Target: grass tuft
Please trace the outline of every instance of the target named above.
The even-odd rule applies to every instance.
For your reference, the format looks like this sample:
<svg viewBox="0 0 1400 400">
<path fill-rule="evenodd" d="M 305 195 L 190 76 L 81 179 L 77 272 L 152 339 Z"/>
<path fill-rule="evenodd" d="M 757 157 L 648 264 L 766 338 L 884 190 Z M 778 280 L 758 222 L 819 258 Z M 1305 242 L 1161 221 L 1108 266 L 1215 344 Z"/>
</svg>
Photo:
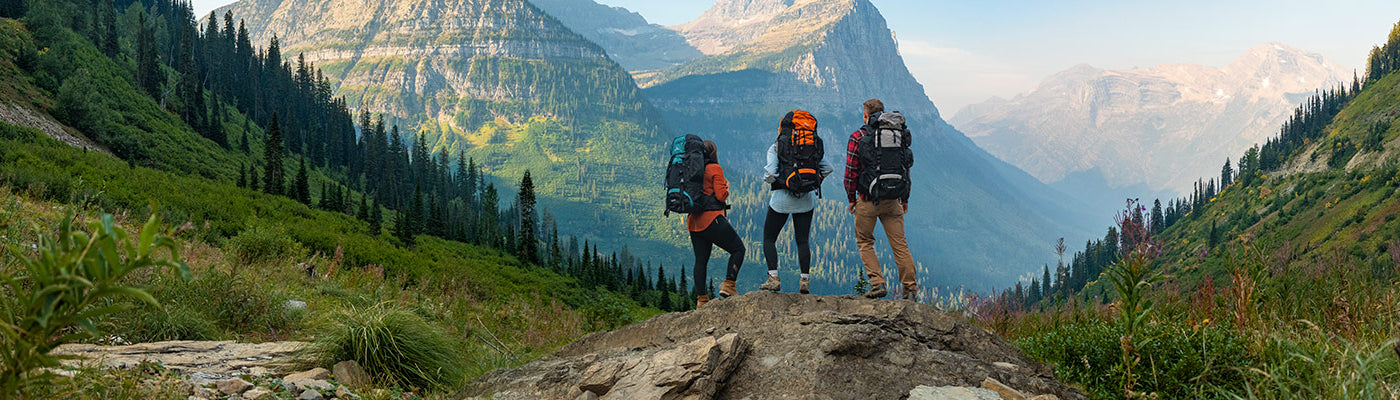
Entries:
<svg viewBox="0 0 1400 400">
<path fill-rule="evenodd" d="M 307 360 L 320 364 L 326 364 L 349 360 L 357 361 L 375 379 L 384 384 L 446 390 L 458 387 L 466 381 L 467 367 L 462 351 L 444 331 L 415 314 L 389 305 L 381 304 L 367 308 L 352 307 L 329 313 L 304 356 Z"/>
</svg>

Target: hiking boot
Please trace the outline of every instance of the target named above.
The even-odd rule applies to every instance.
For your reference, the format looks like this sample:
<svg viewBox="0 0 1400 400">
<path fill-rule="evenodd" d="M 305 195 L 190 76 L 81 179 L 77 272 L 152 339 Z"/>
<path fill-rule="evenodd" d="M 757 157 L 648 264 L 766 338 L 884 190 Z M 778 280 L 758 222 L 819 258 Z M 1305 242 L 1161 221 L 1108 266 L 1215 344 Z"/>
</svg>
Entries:
<svg viewBox="0 0 1400 400">
<path fill-rule="evenodd" d="M 809 289 L 809 278 L 801 278 L 799 282 L 799 294 L 810 294 Z"/>
<path fill-rule="evenodd" d="M 877 284 L 872 284 L 870 289 L 863 296 L 869 299 L 877 299 L 886 297 L 888 293 L 887 292 L 886 283 L 879 283 Z"/>
<path fill-rule="evenodd" d="M 720 299 L 731 297 L 737 295 L 736 282 L 732 280 L 727 280 L 722 283 L 721 288 L 718 295 Z"/>
<path fill-rule="evenodd" d="M 761 285 L 760 285 L 759 289 L 768 291 L 773 292 L 779 292 L 781 287 L 781 283 L 779 278 L 775 275 L 769 275 L 766 281 Z"/>
<path fill-rule="evenodd" d="M 698 295 L 696 298 L 696 307 L 697 309 L 704 306 L 709 300 L 709 296 L 707 295 Z"/>
<path fill-rule="evenodd" d="M 915 286 L 913 287 L 907 287 L 903 288 L 902 293 L 902 300 L 906 300 L 918 303 L 917 296 L 917 287 Z"/>
</svg>

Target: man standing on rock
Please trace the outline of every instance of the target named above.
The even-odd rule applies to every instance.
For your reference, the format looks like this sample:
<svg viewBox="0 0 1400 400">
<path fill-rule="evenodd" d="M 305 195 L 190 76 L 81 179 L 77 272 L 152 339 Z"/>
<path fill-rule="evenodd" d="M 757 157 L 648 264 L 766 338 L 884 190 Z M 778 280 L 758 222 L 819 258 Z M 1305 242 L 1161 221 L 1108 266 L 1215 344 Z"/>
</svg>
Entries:
<svg viewBox="0 0 1400 400">
<path fill-rule="evenodd" d="M 875 299 L 888 295 L 886 282 L 874 246 L 874 229 L 877 222 L 883 226 L 892 249 L 902 289 L 903 299 L 914 300 L 917 288 L 915 267 L 905 237 L 903 215 L 907 212 L 911 184 L 909 173 L 913 163 L 913 155 L 909 148 L 911 136 L 901 113 L 897 111 L 886 113 L 882 102 L 876 98 L 863 103 L 863 119 L 867 124 L 851 134 L 848 144 L 844 184 L 849 202 L 849 210 L 855 217 L 855 233 L 862 261 L 871 286 L 865 297 Z"/>
</svg>

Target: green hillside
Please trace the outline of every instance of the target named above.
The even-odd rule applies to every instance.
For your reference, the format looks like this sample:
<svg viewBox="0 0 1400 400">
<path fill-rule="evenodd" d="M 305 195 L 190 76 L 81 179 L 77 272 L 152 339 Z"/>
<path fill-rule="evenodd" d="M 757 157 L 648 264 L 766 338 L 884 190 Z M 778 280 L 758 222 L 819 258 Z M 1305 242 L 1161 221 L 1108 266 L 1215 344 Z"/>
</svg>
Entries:
<svg viewBox="0 0 1400 400">
<path fill-rule="evenodd" d="M 1164 398 L 1393 398 L 1400 394 L 1400 339 L 1396 334 L 1400 318 L 1400 238 L 1400 127 L 1392 123 L 1400 112 L 1400 29 L 1398 23 L 1386 43 L 1372 52 L 1368 72 L 1349 87 L 1325 88 L 1298 108 L 1276 136 L 1223 166 L 1220 177 L 1204 178 L 1190 196 L 1161 203 L 1132 203 L 1117 215 L 1121 221 L 1105 240 L 1091 242 L 1052 276 L 1049 268 L 1042 279 L 971 303 L 979 322 L 1016 341 L 1029 354 L 1055 365 L 1058 378 L 1083 385 L 1092 398 L 1114 398 L 1154 395 Z"/>
</svg>

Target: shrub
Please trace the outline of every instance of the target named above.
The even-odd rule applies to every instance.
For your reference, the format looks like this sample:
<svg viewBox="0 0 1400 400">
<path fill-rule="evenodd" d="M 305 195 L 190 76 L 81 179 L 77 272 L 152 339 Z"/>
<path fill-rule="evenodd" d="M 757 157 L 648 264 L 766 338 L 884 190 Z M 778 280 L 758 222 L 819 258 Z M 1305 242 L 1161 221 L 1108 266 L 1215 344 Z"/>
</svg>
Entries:
<svg viewBox="0 0 1400 400">
<path fill-rule="evenodd" d="M 349 308 L 330 313 L 304 355 L 306 359 L 323 364 L 347 360 L 358 361 L 370 375 L 384 383 L 438 390 L 453 388 L 465 382 L 466 370 L 463 353 L 443 330 L 413 313 L 387 305 L 381 304 L 365 309 Z"/>
<path fill-rule="evenodd" d="M 224 332 L 280 334 L 295 323 L 299 316 L 284 311 L 285 297 L 277 290 L 259 282 L 243 278 L 236 273 L 220 271 L 212 268 L 197 272 L 192 280 L 177 279 L 173 276 L 159 276 L 150 283 L 150 292 L 164 303 L 172 306 L 168 309 L 142 307 L 133 310 L 122 318 L 128 324 L 119 332 L 132 342 L 167 340 L 205 340 L 223 338 Z"/>
<path fill-rule="evenodd" d="M 238 262 L 248 264 L 266 262 L 285 257 L 300 257 L 305 251 L 300 244 L 289 235 L 286 229 L 281 226 L 258 221 L 249 224 L 247 228 L 235 236 L 229 239 L 225 247 L 236 257 Z"/>
<path fill-rule="evenodd" d="M 1180 323 L 1148 324 L 1141 334 L 1145 337 L 1137 349 L 1141 359 L 1135 368 L 1140 372 L 1134 380 L 1135 392 L 1156 393 L 1162 398 L 1191 398 L 1210 397 L 1218 388 L 1235 389 L 1244 382 L 1243 372 L 1250 364 L 1251 357 L 1247 351 L 1244 340 L 1231 329 L 1213 326 L 1190 327 Z M 1121 363 L 1120 330 L 1108 322 L 1092 321 L 1068 324 L 1040 335 L 1023 338 L 1015 344 L 1030 356 L 1054 365 L 1057 379 L 1083 385 L 1087 394 L 1094 398 L 1109 399 L 1121 398 L 1124 376 L 1119 369 Z"/>
</svg>

